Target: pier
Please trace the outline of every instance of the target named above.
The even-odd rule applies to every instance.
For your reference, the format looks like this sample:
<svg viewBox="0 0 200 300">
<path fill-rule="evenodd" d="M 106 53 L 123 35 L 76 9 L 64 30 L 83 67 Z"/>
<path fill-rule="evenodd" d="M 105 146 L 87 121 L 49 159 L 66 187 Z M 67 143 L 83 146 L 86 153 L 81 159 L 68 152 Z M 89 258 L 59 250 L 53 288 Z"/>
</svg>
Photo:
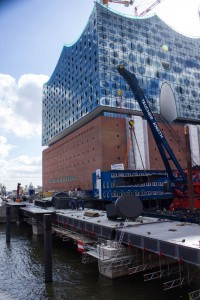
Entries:
<svg viewBox="0 0 200 300">
<path fill-rule="evenodd" d="M 44 214 L 52 214 L 52 232 L 61 238 L 65 241 L 71 239 L 77 242 L 77 250 L 82 253 L 82 262 L 87 263 L 94 259 L 98 261 L 99 272 L 104 276 L 111 279 L 127 275 L 132 275 L 138 273 L 144 273 L 144 281 L 155 280 L 159 278 L 169 277 L 170 279 L 163 284 L 163 289 L 167 290 L 190 283 L 191 278 L 190 269 L 193 267 L 200 268 L 200 225 L 187 222 L 174 221 L 163 218 L 156 218 L 140 216 L 133 221 L 117 219 L 113 220 L 107 218 L 107 212 L 87 208 L 83 209 L 56 209 L 52 207 L 38 207 L 31 203 L 29 203 L 20 207 L 20 218 L 25 220 L 32 225 L 33 234 L 39 235 L 43 234 L 44 227 L 43 218 Z M 190 299 L 197 299 L 192 297 L 200 291 L 196 291 L 190 295 Z"/>
</svg>

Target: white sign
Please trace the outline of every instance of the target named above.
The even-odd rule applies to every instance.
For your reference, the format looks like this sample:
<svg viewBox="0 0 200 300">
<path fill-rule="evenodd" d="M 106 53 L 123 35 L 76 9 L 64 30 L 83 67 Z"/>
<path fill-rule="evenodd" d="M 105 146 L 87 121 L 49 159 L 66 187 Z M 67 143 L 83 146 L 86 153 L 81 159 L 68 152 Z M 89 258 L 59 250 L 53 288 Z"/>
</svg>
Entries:
<svg viewBox="0 0 200 300">
<path fill-rule="evenodd" d="M 122 163 L 120 164 L 112 164 L 111 166 L 111 170 L 124 170 L 124 164 Z"/>
</svg>

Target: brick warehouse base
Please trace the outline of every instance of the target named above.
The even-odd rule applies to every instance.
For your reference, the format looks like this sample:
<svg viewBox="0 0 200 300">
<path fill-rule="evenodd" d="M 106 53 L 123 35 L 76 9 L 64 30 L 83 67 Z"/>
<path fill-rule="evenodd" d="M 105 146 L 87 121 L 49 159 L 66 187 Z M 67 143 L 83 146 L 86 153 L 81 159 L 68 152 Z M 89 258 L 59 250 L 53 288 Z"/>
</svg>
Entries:
<svg viewBox="0 0 200 300">
<path fill-rule="evenodd" d="M 43 151 L 43 191 L 53 190 L 57 191 L 64 190 L 71 190 L 78 189 L 85 190 L 92 189 L 92 173 L 99 169 L 105 171 L 110 169 L 111 164 L 124 163 L 126 158 L 127 148 L 126 124 L 127 120 L 122 118 L 116 118 L 101 116 L 99 116 L 85 125 L 75 131 L 52 145 L 47 149 Z M 149 129 L 148 130 L 148 152 L 150 165 L 150 169 L 155 170 L 162 170 L 164 167 L 154 140 Z M 182 150 L 167 133 L 167 131 L 163 125 L 159 124 L 160 128 L 164 133 L 173 151 L 183 168 L 186 167 L 185 151 Z M 185 146 L 184 135 L 184 126 L 173 124 L 172 128 L 179 136 L 181 141 Z"/>
</svg>

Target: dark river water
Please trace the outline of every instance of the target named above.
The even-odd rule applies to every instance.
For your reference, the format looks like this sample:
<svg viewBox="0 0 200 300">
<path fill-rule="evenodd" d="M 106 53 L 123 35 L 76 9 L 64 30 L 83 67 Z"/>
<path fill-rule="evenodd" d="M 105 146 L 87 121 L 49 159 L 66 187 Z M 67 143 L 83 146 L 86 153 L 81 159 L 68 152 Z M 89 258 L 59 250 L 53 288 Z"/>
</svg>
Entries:
<svg viewBox="0 0 200 300">
<path fill-rule="evenodd" d="M 172 279 L 166 278 L 149 282 L 144 282 L 142 273 L 135 276 L 128 276 L 113 280 L 107 279 L 99 275 L 97 263 L 87 264 L 81 264 L 81 254 L 77 252 L 77 246 L 72 242 L 64 242 L 60 239 L 53 237 L 53 283 L 44 283 L 43 246 L 43 237 L 33 236 L 30 225 L 20 224 L 22 225 L 11 224 L 11 240 L 9 244 L 6 244 L 5 233 L 5 226 L 0 224 L 0 300 L 15 300 L 22 299 L 27 300 L 68 299 L 115 300 L 146 300 L 189 299 L 188 292 L 198 289 L 200 289 L 199 275 L 200 269 L 194 269 L 194 278 L 190 286 L 185 286 L 166 291 L 163 291 L 163 283 Z"/>
</svg>

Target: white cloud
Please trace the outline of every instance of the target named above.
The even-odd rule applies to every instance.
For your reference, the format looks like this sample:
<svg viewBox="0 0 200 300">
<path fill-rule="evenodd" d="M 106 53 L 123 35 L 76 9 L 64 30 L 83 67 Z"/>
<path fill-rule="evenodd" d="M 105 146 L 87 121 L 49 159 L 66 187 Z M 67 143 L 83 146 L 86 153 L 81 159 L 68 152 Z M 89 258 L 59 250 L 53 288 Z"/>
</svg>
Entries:
<svg viewBox="0 0 200 300">
<path fill-rule="evenodd" d="M 16 83 L 14 78 L 9 75 L 0 74 L 0 104 L 2 108 L 2 106 L 9 107 L 12 103 L 12 102 L 16 97 Z"/>
<path fill-rule="evenodd" d="M 13 159 L 7 160 L 0 158 L 1 177 L 2 179 L 1 183 L 6 186 L 7 190 L 11 190 L 16 189 L 17 185 L 18 181 L 19 182 L 23 185 L 21 186 L 29 185 L 29 183 L 33 183 L 34 187 L 41 184 L 42 162 L 41 156 L 31 157 L 26 156 L 28 155 L 22 155 Z"/>
<path fill-rule="evenodd" d="M 48 77 L 43 75 L 38 75 L 28 74 L 21 76 L 21 77 L 18 82 L 18 98 L 16 103 L 15 104 L 16 108 L 15 110 L 20 116 L 25 117 L 30 122 L 34 124 L 40 123 L 41 122 L 42 104 L 42 88 L 43 84 L 47 81 Z"/>
<path fill-rule="evenodd" d="M 155 11 L 156 11 L 161 19 L 168 24 L 173 28 L 179 32 L 186 35 L 191 36 L 200 36 L 200 21 L 198 12 L 198 8 L 200 4 L 200 0 L 192 0 L 183 2 L 182 0 L 166 0 L 161 3 L 161 4 L 157 6 Z"/>
<path fill-rule="evenodd" d="M 41 125 L 42 97 L 42 87 L 44 83 L 48 80 L 48 76 L 44 75 L 24 74 L 26 75 L 21 76 L 17 83 L 13 77 L 8 75 L 0 74 L 0 119 L 1 117 L 0 130 L 7 132 L 13 132 L 17 136 L 28 138 L 41 134 Z"/>
<path fill-rule="evenodd" d="M 42 181 L 42 168 L 41 149 L 34 149 L 36 142 L 41 139 L 42 103 L 42 88 L 44 83 L 48 80 L 48 76 L 42 75 L 26 74 L 20 77 L 18 81 L 9 75 L 0 74 L 0 157 L 0 167 L 1 171 L 0 178 L 0 183 L 4 184 L 8 190 L 16 189 L 18 181 L 24 186 L 27 185 L 31 182 L 34 186 L 41 185 Z M 30 145 L 34 150 L 31 155 L 29 153 Z M 14 151 L 16 148 L 16 156 Z M 16 139 L 18 136 L 20 139 Z M 29 149 L 27 146 L 28 142 Z"/>
<path fill-rule="evenodd" d="M 171 27 L 175 30 L 185 35 L 194 36 L 200 36 L 200 24 L 198 10 L 200 6 L 200 0 L 192 0 L 188 1 L 178 0 L 162 0 L 157 5 L 153 6 L 154 8 L 144 15 L 152 15 L 155 13 L 165 22 Z M 109 7 L 116 10 L 128 15 L 135 16 L 135 7 L 137 7 L 139 14 L 145 11 L 153 5 L 157 2 L 153 0 L 135 0 L 128 8 L 123 5 L 114 3 L 109 3 Z"/>
<path fill-rule="evenodd" d="M 6 137 L 2 136 L 0 136 L 0 159 L 8 157 L 9 153 L 10 150 L 14 148 L 15 148 L 15 146 L 7 143 L 7 141 Z"/>
</svg>

